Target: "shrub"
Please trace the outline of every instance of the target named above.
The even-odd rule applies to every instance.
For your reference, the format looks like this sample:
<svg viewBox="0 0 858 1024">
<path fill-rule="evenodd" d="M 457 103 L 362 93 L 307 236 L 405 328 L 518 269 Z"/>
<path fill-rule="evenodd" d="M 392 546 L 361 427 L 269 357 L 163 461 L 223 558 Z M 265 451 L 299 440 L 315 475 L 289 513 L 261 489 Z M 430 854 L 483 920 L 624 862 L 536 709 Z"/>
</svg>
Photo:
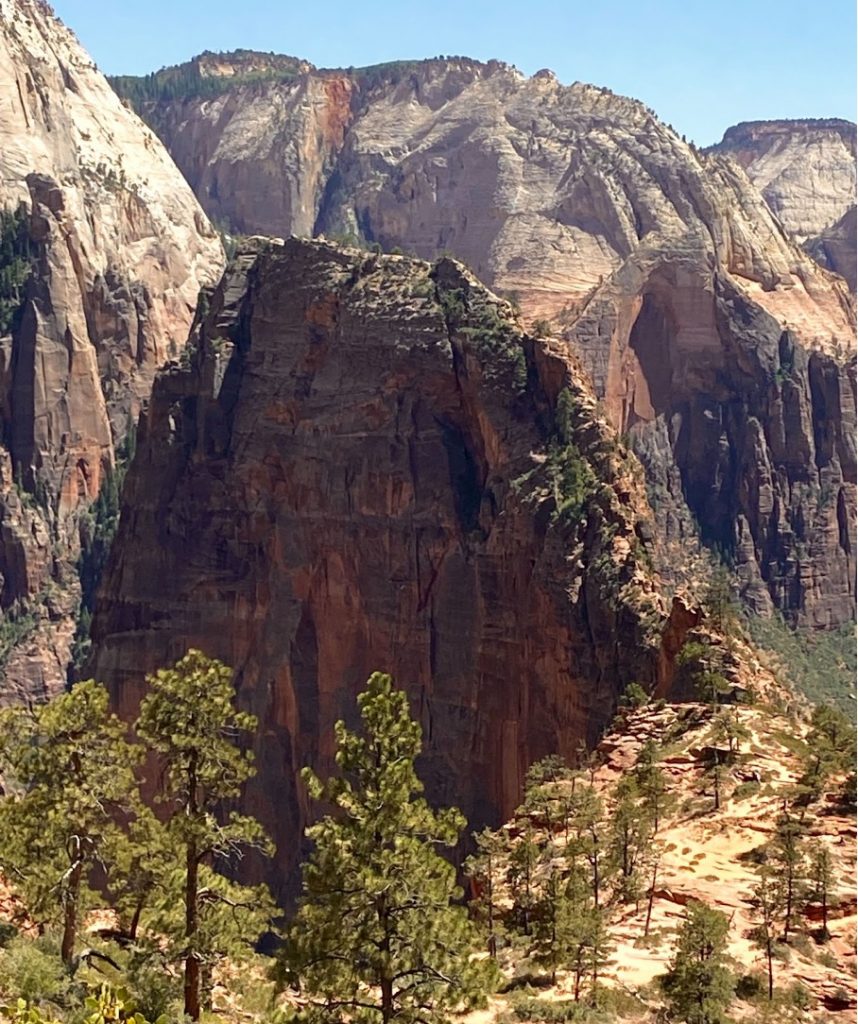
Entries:
<svg viewBox="0 0 858 1024">
<path fill-rule="evenodd" d="M 742 975 L 737 981 L 735 991 L 736 996 L 740 999 L 745 1000 L 752 1000 L 760 996 L 767 991 L 767 981 L 764 974 L 755 971 L 754 973 Z"/>
<path fill-rule="evenodd" d="M 60 958 L 58 945 L 51 939 L 41 938 L 35 940 L 24 937 L 12 939 L 0 953 L 0 993 L 9 998 L 15 999 L 20 998 L 31 1004 L 62 1001 L 69 991 L 70 980 Z"/>
<path fill-rule="evenodd" d="M 634 709 L 646 706 L 650 701 L 650 696 L 642 686 L 636 682 L 632 682 L 627 686 L 620 699 L 620 704 L 622 707 Z"/>
</svg>

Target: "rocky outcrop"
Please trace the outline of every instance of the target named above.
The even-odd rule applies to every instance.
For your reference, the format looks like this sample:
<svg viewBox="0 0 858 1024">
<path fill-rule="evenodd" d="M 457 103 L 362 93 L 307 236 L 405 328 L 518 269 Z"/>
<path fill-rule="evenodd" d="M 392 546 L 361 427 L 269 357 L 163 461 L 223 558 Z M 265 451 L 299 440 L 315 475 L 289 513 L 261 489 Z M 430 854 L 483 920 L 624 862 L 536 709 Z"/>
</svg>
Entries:
<svg viewBox="0 0 858 1024">
<path fill-rule="evenodd" d="M 770 207 L 790 233 L 802 242 L 820 234 L 841 219 L 856 200 L 856 127 L 854 123 L 839 119 L 807 119 L 745 122 L 729 128 L 713 151 L 732 156 L 742 165 L 752 182 L 759 188 Z"/>
<path fill-rule="evenodd" d="M 803 228 L 843 212 L 839 205 L 854 181 L 854 129 L 844 123 L 801 128 L 808 159 L 797 159 L 791 135 L 751 126 L 731 130 L 721 152 L 701 155 L 639 103 L 587 85 L 562 86 L 549 71 L 527 78 L 504 64 L 442 60 L 349 73 L 307 70 L 285 81 L 236 81 L 218 96 L 144 100 L 141 109 L 163 138 L 208 211 L 241 231 L 345 235 L 430 258 L 445 249 L 467 262 L 488 285 L 516 298 L 529 321 L 550 318 L 581 358 L 616 429 L 629 432 L 647 467 L 651 497 L 662 495 L 658 523 L 664 547 L 674 545 L 676 586 L 694 581 L 701 540 L 737 563 L 751 608 L 765 615 L 778 608 L 792 623 L 824 627 L 848 621 L 854 616 L 853 545 L 855 518 L 853 411 L 854 304 L 844 283 L 821 268 L 791 240 L 739 163 L 753 173 L 751 146 L 765 145 L 770 170 L 785 160 L 812 170 L 808 190 L 817 180 L 831 183 L 832 202 L 809 213 Z"/>
<path fill-rule="evenodd" d="M 605 421 L 577 363 L 561 341 L 522 335 L 508 304 L 487 292 L 461 265 L 445 258 L 436 264 L 295 240 L 240 257 L 214 295 L 209 315 L 196 327 L 190 366 L 172 367 L 157 380 L 124 492 L 121 522 L 93 622 L 93 674 L 109 684 L 120 712 L 131 717 L 144 689 L 144 675 L 195 645 L 235 667 L 239 702 L 260 717 L 256 754 L 259 773 L 246 798 L 279 843 L 279 882 L 290 876 L 306 811 L 296 772 L 308 762 L 324 772 L 332 768 L 334 720 L 354 717 L 354 696 L 373 669 L 389 670 L 408 690 L 428 741 L 421 769 L 432 798 L 461 805 L 472 825 L 510 813 L 519 798 L 523 773 L 532 760 L 554 750 L 573 757 L 579 741 L 593 742 L 614 711 L 617 696 L 630 680 L 668 690 L 675 654 L 697 617 L 682 610 L 669 614 L 652 567 L 654 530 L 640 467 Z"/>
<path fill-rule="evenodd" d="M 194 95 L 137 101 L 140 110 L 158 132 L 210 215 L 241 233 L 348 236 L 432 258 L 445 249 L 468 264 L 491 288 L 514 292 L 529 316 L 551 315 L 579 305 L 641 247 L 693 244 L 759 290 L 763 301 L 808 344 L 829 344 L 832 335 L 852 333 L 836 289 L 806 256 L 789 243 L 746 178 L 726 161 L 704 159 L 640 103 L 588 85 L 562 86 L 549 71 L 527 78 L 507 64 L 441 59 L 346 72 L 307 70 L 284 81 L 233 77 L 230 87 L 214 98 Z"/>
<path fill-rule="evenodd" d="M 623 272 L 636 278 L 634 290 L 622 278 L 606 281 L 566 331 L 600 386 L 613 419 L 628 435 L 647 472 L 650 499 L 657 513 L 664 543 L 674 552 L 674 574 L 678 582 L 704 578 L 694 556 L 699 542 L 729 558 L 739 577 L 743 598 L 755 614 L 768 616 L 777 608 L 792 625 L 828 628 L 852 621 L 855 607 L 855 362 L 821 350 L 808 350 L 727 273 L 706 271 L 698 253 L 663 252 L 630 257 Z"/>
<path fill-rule="evenodd" d="M 64 685 L 77 598 L 74 565 L 79 549 L 78 516 L 95 497 L 115 461 L 115 447 L 147 398 L 156 368 L 183 347 L 201 283 L 210 283 L 220 269 L 221 244 L 160 142 L 118 99 L 71 34 L 39 0 L 0 0 L 0 209 L 20 212 L 29 276 L 20 289 L 20 306 L 0 333 L 0 418 L 2 422 L 0 541 L 0 694 L 40 694 Z"/>
<path fill-rule="evenodd" d="M 856 208 L 854 204 L 840 219 L 816 236 L 808 239 L 804 244 L 805 250 L 821 265 L 845 278 L 853 294 L 856 289 L 856 250 L 858 250 L 858 236 L 856 220 Z"/>
</svg>

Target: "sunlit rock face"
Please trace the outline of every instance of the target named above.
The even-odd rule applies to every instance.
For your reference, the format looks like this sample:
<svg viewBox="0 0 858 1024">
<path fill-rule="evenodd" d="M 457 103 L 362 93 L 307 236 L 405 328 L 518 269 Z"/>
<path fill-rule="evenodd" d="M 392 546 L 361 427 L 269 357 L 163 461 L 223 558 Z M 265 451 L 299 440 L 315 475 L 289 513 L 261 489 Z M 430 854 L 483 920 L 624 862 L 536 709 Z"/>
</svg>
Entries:
<svg viewBox="0 0 858 1024">
<path fill-rule="evenodd" d="M 222 267 L 222 247 L 192 193 L 156 136 L 116 96 L 72 34 L 37 0 L 0 0 L 0 209 L 21 210 L 32 272 L 21 293 L 22 304 L 0 342 L 0 417 L 2 421 L 0 479 L 0 702 L 44 695 L 65 684 L 78 594 L 75 566 L 80 542 L 80 515 L 98 493 L 120 442 L 150 391 L 156 369 L 183 348 L 201 284 L 211 283 Z"/>
<path fill-rule="evenodd" d="M 640 103 L 587 85 L 562 86 L 549 71 L 528 78 L 500 63 L 440 59 L 367 71 L 324 72 L 290 63 L 286 79 L 233 83 L 218 96 L 141 102 L 141 111 L 160 134 L 208 212 L 244 232 L 355 237 L 429 258 L 446 249 L 469 264 L 483 281 L 519 302 L 527 320 L 550 319 L 582 360 L 611 419 L 644 454 L 653 497 L 662 496 L 664 538 L 686 553 L 702 540 L 737 564 L 748 604 L 763 615 L 779 609 L 793 624 L 826 627 L 848 621 L 854 613 L 853 537 L 855 521 L 853 417 L 854 306 L 846 282 L 824 270 L 794 242 L 784 223 L 803 238 L 841 216 L 854 185 L 854 125 L 737 126 L 714 153 L 700 154 Z M 829 266 L 847 259 L 833 240 Z M 229 56 L 204 74 L 225 74 Z M 802 201 L 818 187 L 819 201 L 813 208 Z M 800 188 L 795 177 L 802 166 L 810 177 Z"/>
<path fill-rule="evenodd" d="M 802 242 L 824 232 L 856 206 L 856 125 L 841 119 L 811 119 L 806 120 L 778 120 L 741 123 L 727 130 L 722 140 L 713 150 L 733 157 L 743 166 L 752 182 L 759 188 L 769 205 L 789 232 Z"/>
</svg>

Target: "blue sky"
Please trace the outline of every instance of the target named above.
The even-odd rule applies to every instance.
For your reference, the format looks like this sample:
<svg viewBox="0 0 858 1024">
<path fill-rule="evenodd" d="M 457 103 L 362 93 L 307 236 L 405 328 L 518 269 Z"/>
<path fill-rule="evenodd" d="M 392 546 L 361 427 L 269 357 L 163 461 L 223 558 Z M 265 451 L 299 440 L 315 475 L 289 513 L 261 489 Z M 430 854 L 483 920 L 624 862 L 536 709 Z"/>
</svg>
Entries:
<svg viewBox="0 0 858 1024">
<path fill-rule="evenodd" d="M 769 118 L 838 116 L 856 120 L 856 8 L 854 0 L 601 0 L 409 0 L 240 0 L 54 0 L 55 11 L 74 30 L 105 73 L 142 73 L 182 61 L 204 49 L 225 50 L 242 47 L 302 56 L 319 66 L 356 66 L 389 60 L 455 54 L 506 60 L 529 74 L 549 66 L 563 82 L 588 81 L 643 100 L 676 129 L 703 145 L 717 141 L 726 127 L 738 121 Z"/>
</svg>

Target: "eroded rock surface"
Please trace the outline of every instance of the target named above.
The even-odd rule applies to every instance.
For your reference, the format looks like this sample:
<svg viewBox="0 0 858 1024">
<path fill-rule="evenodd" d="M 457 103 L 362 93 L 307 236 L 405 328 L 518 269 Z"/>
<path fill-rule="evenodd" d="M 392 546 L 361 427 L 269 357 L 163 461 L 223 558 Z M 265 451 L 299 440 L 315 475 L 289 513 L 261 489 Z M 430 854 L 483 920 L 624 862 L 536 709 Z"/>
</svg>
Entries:
<svg viewBox="0 0 858 1024">
<path fill-rule="evenodd" d="M 849 209 L 854 210 L 856 199 L 856 125 L 841 119 L 811 119 L 746 122 L 728 128 L 721 142 L 712 150 L 733 156 L 744 168 L 750 179 L 761 191 L 769 205 L 789 232 L 802 241 L 821 234 L 844 216 Z"/>
<path fill-rule="evenodd" d="M 845 282 L 822 269 L 790 238 L 740 164 L 752 172 L 751 152 L 700 154 L 639 103 L 587 85 L 562 86 L 549 71 L 527 78 L 504 64 L 443 59 L 352 73 L 296 69 L 287 81 L 235 81 L 219 95 L 143 101 L 142 110 L 161 135 L 208 211 L 242 231 L 353 236 L 429 258 L 449 249 L 492 287 L 517 298 L 528 320 L 551 319 L 583 362 L 616 429 L 631 432 L 648 469 L 651 497 L 663 496 L 657 524 L 679 555 L 694 554 L 685 582 L 695 576 L 701 538 L 738 564 L 748 602 L 760 614 L 780 610 L 792 623 L 824 627 L 849 621 L 854 614 L 853 541 L 855 522 L 853 410 L 854 305 Z M 771 180 L 793 181 L 795 168 L 811 167 L 808 195 L 818 177 L 832 194 L 801 223 L 808 231 L 842 214 L 844 198 L 854 183 L 854 125 L 802 129 L 807 160 L 797 157 L 791 135 L 765 134 Z"/>
<path fill-rule="evenodd" d="M 856 207 L 852 206 L 839 220 L 824 229 L 820 234 L 810 238 L 804 243 L 804 248 L 817 262 L 842 276 L 847 282 L 852 292 L 856 291 L 856 251 L 858 247 L 856 228 Z"/>
<path fill-rule="evenodd" d="M 619 691 L 631 680 L 668 689 L 675 655 L 696 617 L 668 609 L 651 566 L 654 529 L 640 467 L 605 421 L 579 367 L 562 341 L 527 337 L 511 321 L 511 309 L 450 259 L 436 264 L 293 239 L 262 254 L 242 254 L 213 297 L 210 313 L 196 329 L 191 366 L 170 369 L 157 380 L 124 494 L 122 519 L 93 624 L 94 675 L 108 682 L 121 713 L 131 717 L 144 690 L 144 675 L 196 646 L 234 666 L 240 702 L 261 719 L 255 748 L 260 772 L 246 799 L 280 844 L 277 881 L 290 880 L 306 810 L 296 778 L 303 764 L 332 769 L 334 721 L 355 718 L 354 696 L 373 669 L 389 670 L 407 688 L 428 742 L 422 768 L 432 798 L 461 806 L 473 826 L 512 812 L 527 765 L 552 750 L 572 757 L 579 741 L 593 742 L 613 713 Z"/>
<path fill-rule="evenodd" d="M 3 442 L 0 494 L 0 695 L 43 694 L 64 685 L 77 601 L 75 562 L 79 547 L 78 515 L 95 498 L 115 459 L 115 449 L 147 398 L 156 368 L 183 348 L 201 284 L 211 283 L 221 269 L 221 243 L 159 140 L 117 97 L 73 36 L 39 0 L 0 0 L 0 209 L 21 210 L 30 249 L 31 276 L 22 289 L 20 308 L 0 341 L 0 414 Z"/>
</svg>

